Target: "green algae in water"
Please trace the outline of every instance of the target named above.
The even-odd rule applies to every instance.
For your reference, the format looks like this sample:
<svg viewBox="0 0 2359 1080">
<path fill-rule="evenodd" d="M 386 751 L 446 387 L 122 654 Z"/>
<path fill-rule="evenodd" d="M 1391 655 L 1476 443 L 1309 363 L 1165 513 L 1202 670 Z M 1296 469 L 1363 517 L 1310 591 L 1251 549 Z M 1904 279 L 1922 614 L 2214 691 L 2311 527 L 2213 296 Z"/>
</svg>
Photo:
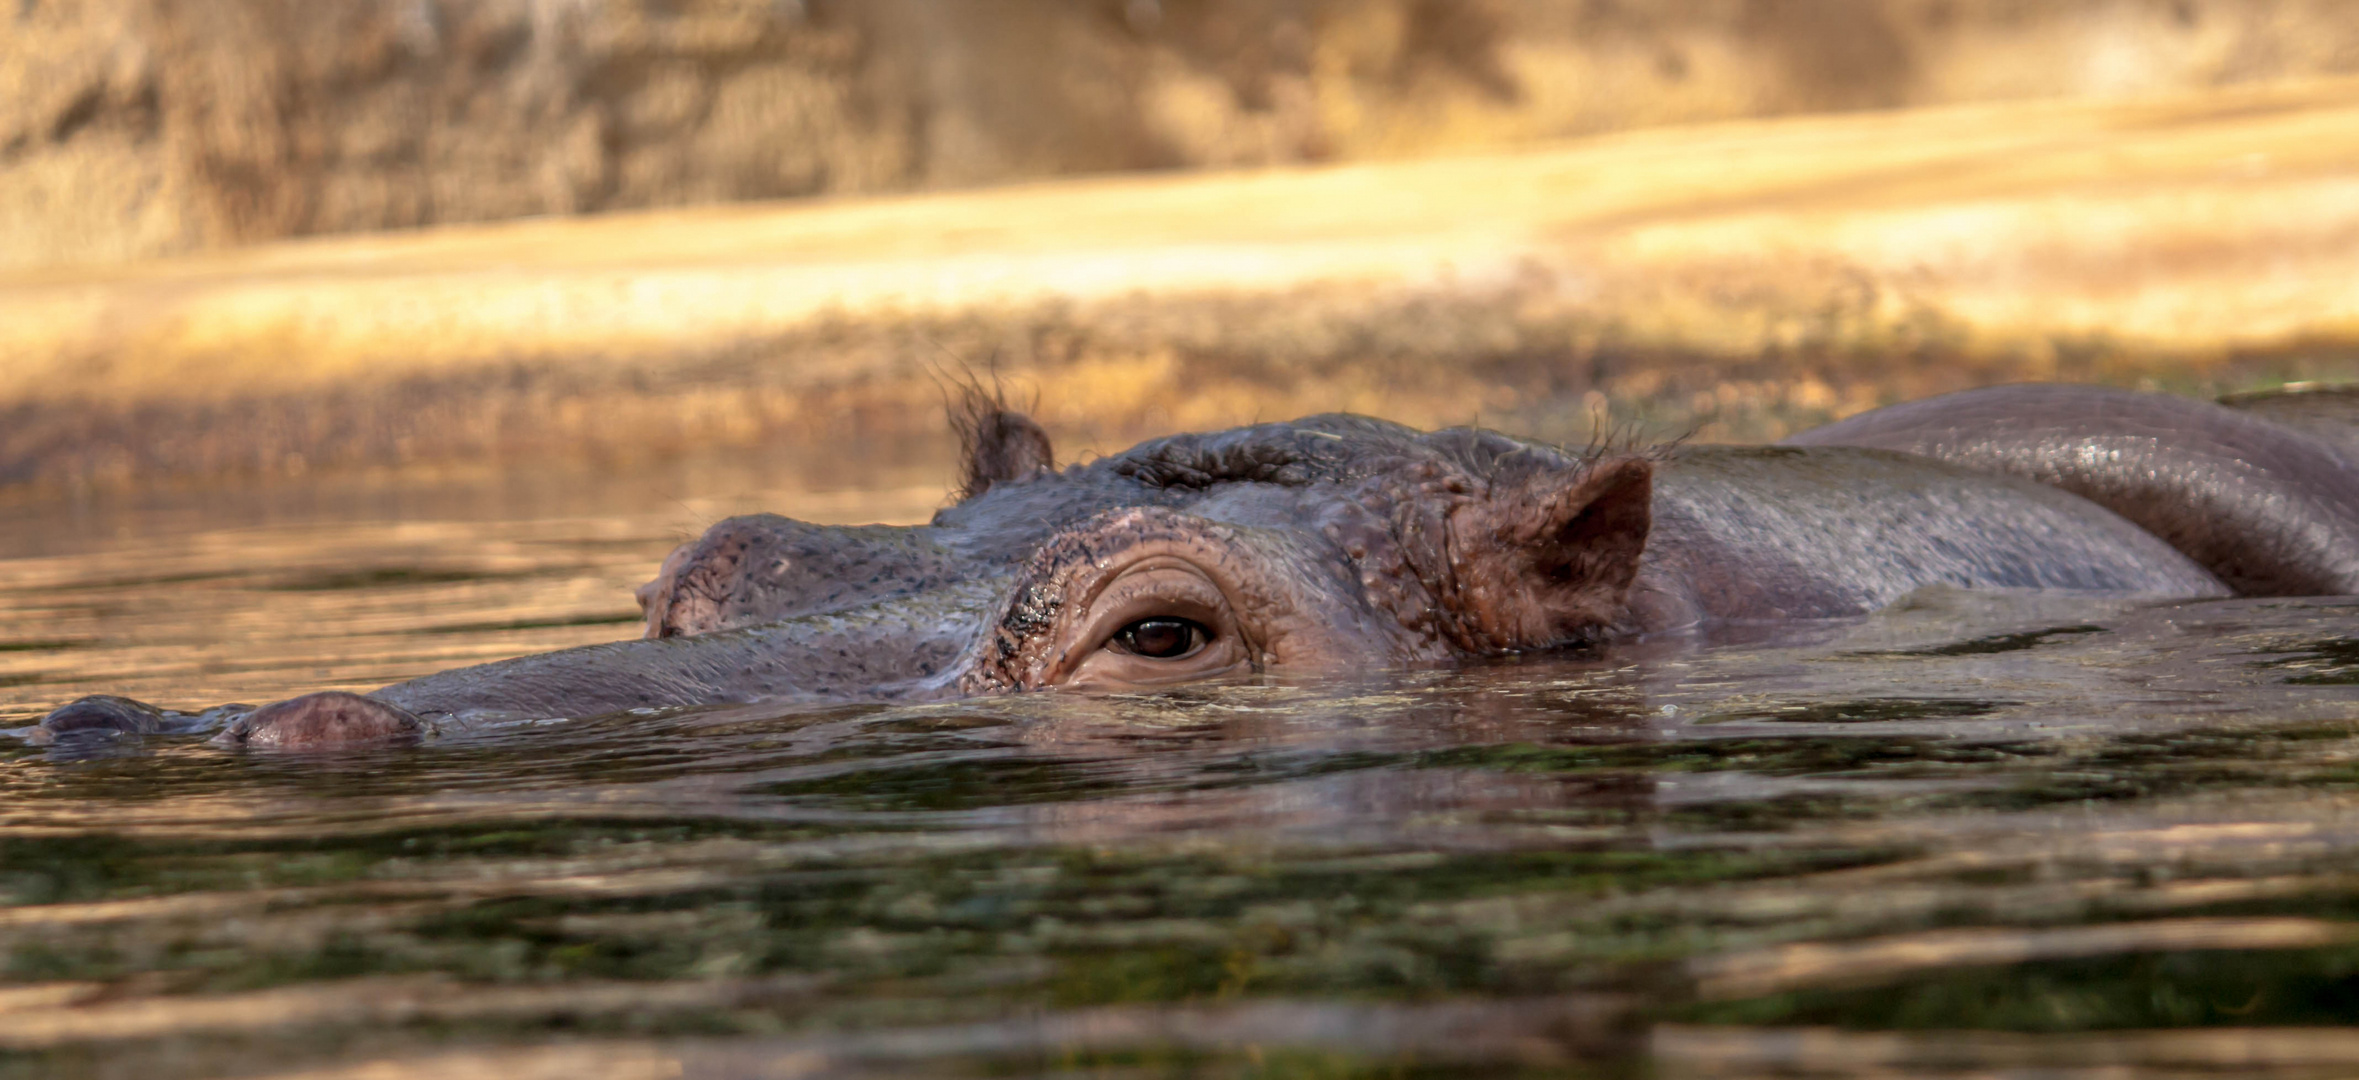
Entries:
<svg viewBox="0 0 2359 1080">
<path fill-rule="evenodd" d="M 1905 698 L 1867 698 L 1843 701 L 1799 704 L 1717 714 L 1698 721 L 1704 723 L 1751 722 L 1806 724 L 1844 724 L 1943 720 L 1984 717 L 2024 702 L 2001 700 Z"/>
<path fill-rule="evenodd" d="M 770 784 L 761 789 L 765 794 L 794 799 L 823 798 L 835 805 L 873 810 L 945 811 L 1042 802 L 1084 800 L 1122 789 L 1121 781 L 1104 776 L 1087 762 L 1015 758 L 998 760 L 900 764 L 837 774 L 826 778 Z"/>
<path fill-rule="evenodd" d="M 2263 667 L 2298 672 L 2287 679 L 2288 683 L 2299 685 L 2359 685 L 2359 638 L 2341 637 L 2295 643 L 2273 651 L 2289 652 L 2296 655 L 2263 662 Z"/>
<path fill-rule="evenodd" d="M 1771 1026 L 1835 1026 L 1863 1030 L 1978 1030 L 2044 1033 L 2198 1027 L 2309 1027 L 2346 1025 L 2359 1015 L 2359 948 L 2296 950 L 2223 950 L 2150 953 L 1943 971 L 1938 977 L 1853 989 L 1800 992 L 1678 1010 L 1677 1017 L 1690 1022 Z"/>
<path fill-rule="evenodd" d="M 1915 648 L 1856 652 L 1846 655 L 1862 658 L 1939 657 L 1971 656 L 2013 652 L 2037 648 L 2065 638 L 2104 633 L 2105 629 L 2099 626 L 2082 624 L 1979 637 L 1961 641 Z"/>
</svg>

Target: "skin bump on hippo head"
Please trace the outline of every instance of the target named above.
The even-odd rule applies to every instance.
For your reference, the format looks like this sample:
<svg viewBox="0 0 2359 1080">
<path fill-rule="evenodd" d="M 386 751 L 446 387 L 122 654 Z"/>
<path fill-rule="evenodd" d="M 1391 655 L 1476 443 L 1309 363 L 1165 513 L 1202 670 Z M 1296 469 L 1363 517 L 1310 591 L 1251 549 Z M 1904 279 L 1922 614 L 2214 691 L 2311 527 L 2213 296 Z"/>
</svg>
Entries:
<svg viewBox="0 0 2359 1080">
<path fill-rule="evenodd" d="M 294 749 L 421 739 L 480 723 L 764 701 L 932 699 L 1053 689 L 1126 690 L 1269 672 L 1363 672 L 1555 649 L 1710 625 L 1865 615 L 1923 587 L 2071 590 L 2169 598 L 2359 592 L 2359 473 L 2342 441 L 2219 404 L 2091 387 L 2041 386 L 1972 391 L 1867 414 L 1772 447 L 1564 448 L 1470 428 L 1429 432 L 1344 413 L 1162 439 L 1058 469 L 1048 435 L 1029 419 L 991 403 L 958 418 L 966 446 L 955 501 L 923 526 L 821 526 L 766 514 L 728 519 L 673 552 L 640 592 L 644 637 L 443 672 L 362 694 L 311 694 L 257 709 L 211 709 L 221 743 Z M 51 713 L 44 735 L 175 730 L 188 718 L 118 698 L 87 698 Z"/>
</svg>

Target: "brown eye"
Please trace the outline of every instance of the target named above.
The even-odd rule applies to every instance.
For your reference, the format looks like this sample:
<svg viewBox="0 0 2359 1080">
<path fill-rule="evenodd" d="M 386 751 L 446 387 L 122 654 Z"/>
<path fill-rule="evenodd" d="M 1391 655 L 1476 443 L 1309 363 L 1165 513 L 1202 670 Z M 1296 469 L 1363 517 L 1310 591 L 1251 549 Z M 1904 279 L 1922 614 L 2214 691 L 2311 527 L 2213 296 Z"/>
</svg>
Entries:
<svg viewBox="0 0 2359 1080">
<path fill-rule="evenodd" d="M 1179 659 L 1194 653 L 1210 639 L 1210 633 L 1204 626 L 1191 620 L 1173 617 L 1157 617 L 1136 621 L 1123 627 L 1113 635 L 1112 643 L 1121 650 L 1138 656 L 1155 659 Z"/>
</svg>

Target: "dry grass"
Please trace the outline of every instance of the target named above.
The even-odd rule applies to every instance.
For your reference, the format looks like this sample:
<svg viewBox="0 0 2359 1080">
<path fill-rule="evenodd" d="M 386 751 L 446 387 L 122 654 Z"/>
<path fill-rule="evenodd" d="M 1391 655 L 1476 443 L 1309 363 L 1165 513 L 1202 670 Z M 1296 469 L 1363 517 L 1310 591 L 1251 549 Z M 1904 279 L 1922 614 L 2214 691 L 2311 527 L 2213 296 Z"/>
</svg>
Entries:
<svg viewBox="0 0 2359 1080">
<path fill-rule="evenodd" d="M 1607 137 L 1522 153 L 1328 169 L 1063 182 L 963 194 L 638 214 L 282 244 L 186 259 L 0 280 L 0 482 L 132 482 L 148 476 L 501 456 L 640 457 L 696 448 L 937 430 L 942 367 L 995 366 L 1066 441 L 1110 445 L 1146 432 L 1349 408 L 1426 424 L 1473 421 L 1580 439 L 1598 410 L 1666 433 L 1753 439 L 1903 397 L 2007 379 L 2157 380 L 2194 391 L 2359 372 L 2359 80 L 2339 80 L 2133 102 L 1990 106 L 1704 126 Z"/>
</svg>

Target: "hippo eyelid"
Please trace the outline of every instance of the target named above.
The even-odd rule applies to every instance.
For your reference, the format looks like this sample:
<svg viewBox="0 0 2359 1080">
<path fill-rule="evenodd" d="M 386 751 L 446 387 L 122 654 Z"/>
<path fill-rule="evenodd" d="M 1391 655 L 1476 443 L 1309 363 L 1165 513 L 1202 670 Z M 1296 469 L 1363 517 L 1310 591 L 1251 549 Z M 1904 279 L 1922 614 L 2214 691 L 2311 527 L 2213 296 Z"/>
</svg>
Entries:
<svg viewBox="0 0 2359 1080">
<path fill-rule="evenodd" d="M 1163 554 L 1126 567 L 1111 575 L 1085 599 L 1082 610 L 1086 612 L 1076 644 L 1083 650 L 1101 648 L 1131 624 L 1159 617 L 1186 620 L 1202 628 L 1210 641 L 1235 632 L 1233 602 L 1207 572 L 1189 562 Z"/>
<path fill-rule="evenodd" d="M 1154 615 L 1127 623 L 1109 638 L 1105 647 L 1146 659 L 1162 661 L 1179 661 L 1195 656 L 1211 643 L 1216 635 L 1211 629 L 1192 619 L 1166 615 Z M 1185 647 L 1168 655 L 1146 650 L 1139 642 L 1140 629 L 1154 623 L 1175 623 L 1186 636 Z"/>
<path fill-rule="evenodd" d="M 1052 682 L 1086 686 L 1154 685 L 1249 670 L 1263 651 L 1247 640 L 1232 599 L 1210 572 L 1193 559 L 1161 551 L 1113 571 L 1077 604 L 1079 618 L 1067 628 Z M 1120 639 L 1129 629 L 1158 619 L 1186 623 L 1193 641 L 1183 653 L 1159 657 L 1125 646 Z"/>
</svg>

